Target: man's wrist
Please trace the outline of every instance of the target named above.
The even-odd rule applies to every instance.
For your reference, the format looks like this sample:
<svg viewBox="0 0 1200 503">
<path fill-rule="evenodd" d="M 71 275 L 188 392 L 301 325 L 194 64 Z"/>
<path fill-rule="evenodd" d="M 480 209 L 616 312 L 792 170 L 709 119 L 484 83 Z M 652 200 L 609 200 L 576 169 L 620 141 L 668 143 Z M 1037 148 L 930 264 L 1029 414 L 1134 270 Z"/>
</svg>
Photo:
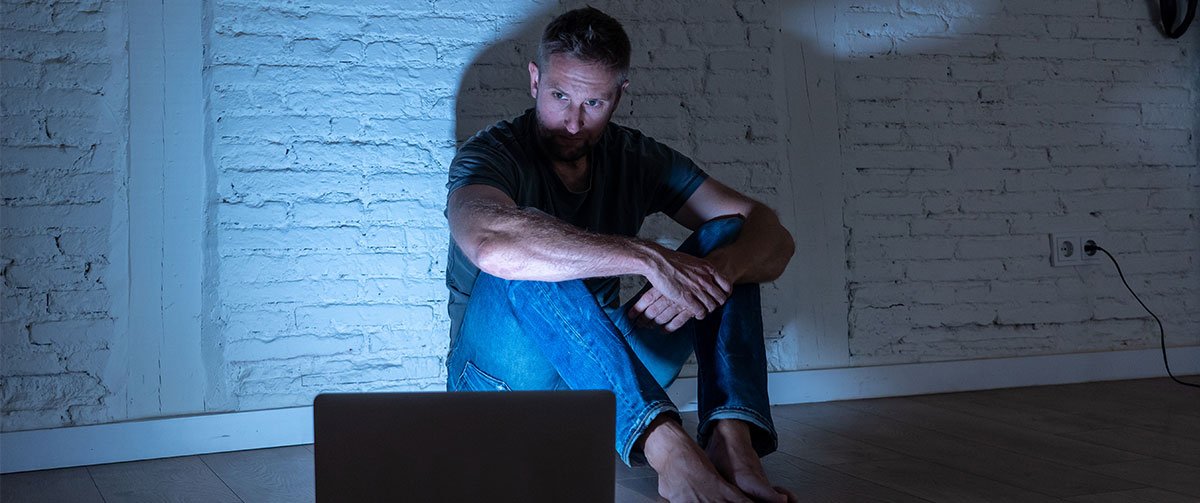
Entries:
<svg viewBox="0 0 1200 503">
<path fill-rule="evenodd" d="M 636 238 L 630 238 L 630 249 L 632 252 L 632 258 L 634 266 L 634 274 L 641 275 L 649 281 L 653 279 L 661 269 L 661 264 L 663 255 L 661 246 L 655 243 Z"/>
</svg>

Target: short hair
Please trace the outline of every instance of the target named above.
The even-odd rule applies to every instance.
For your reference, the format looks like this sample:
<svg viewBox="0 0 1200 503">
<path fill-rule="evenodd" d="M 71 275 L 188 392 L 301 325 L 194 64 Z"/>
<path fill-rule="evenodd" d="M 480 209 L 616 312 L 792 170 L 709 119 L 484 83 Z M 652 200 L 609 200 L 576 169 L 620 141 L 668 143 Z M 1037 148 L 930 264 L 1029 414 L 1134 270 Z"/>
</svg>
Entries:
<svg viewBox="0 0 1200 503">
<path fill-rule="evenodd" d="M 595 8 L 589 6 L 562 13 L 549 23 L 544 30 L 537 52 L 537 64 L 543 67 L 552 54 L 567 54 L 585 62 L 601 64 L 619 73 L 623 81 L 627 78 L 631 54 L 631 45 L 628 37 L 622 26 L 617 20 Z"/>
</svg>

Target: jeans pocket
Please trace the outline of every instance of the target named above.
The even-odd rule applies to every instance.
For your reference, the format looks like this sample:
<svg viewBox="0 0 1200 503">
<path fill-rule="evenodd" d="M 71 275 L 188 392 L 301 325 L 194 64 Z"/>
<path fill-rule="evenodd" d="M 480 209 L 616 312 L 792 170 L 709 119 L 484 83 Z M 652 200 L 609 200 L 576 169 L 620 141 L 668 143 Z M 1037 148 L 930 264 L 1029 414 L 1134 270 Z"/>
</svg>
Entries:
<svg viewBox="0 0 1200 503">
<path fill-rule="evenodd" d="M 475 391 L 511 391 L 511 389 L 505 382 L 482 371 L 470 361 L 467 361 L 461 374 L 459 377 L 460 389 Z"/>
</svg>

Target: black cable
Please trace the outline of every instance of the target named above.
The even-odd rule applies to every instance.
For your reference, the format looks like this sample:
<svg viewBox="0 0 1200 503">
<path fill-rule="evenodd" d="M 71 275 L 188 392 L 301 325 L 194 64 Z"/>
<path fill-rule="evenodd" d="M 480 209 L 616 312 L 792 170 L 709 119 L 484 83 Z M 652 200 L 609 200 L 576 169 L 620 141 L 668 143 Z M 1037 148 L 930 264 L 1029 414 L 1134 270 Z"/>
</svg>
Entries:
<svg viewBox="0 0 1200 503">
<path fill-rule="evenodd" d="M 1162 323 L 1158 316 L 1153 313 L 1137 295 L 1130 286 L 1126 280 L 1116 259 L 1107 250 L 1091 241 L 1084 245 L 1084 253 L 1091 256 L 1097 250 L 1104 252 L 1110 259 L 1113 263 L 1122 281 L 1126 287 L 1143 308 L 1152 316 L 1157 323 L 1160 331 L 1160 343 L 1162 351 L 1163 361 L 1168 375 L 1171 379 L 1180 384 L 1195 387 L 1200 387 L 1200 384 L 1196 384 L 1182 381 L 1175 377 L 1170 370 L 1165 343 L 1165 331 Z"/>
</svg>

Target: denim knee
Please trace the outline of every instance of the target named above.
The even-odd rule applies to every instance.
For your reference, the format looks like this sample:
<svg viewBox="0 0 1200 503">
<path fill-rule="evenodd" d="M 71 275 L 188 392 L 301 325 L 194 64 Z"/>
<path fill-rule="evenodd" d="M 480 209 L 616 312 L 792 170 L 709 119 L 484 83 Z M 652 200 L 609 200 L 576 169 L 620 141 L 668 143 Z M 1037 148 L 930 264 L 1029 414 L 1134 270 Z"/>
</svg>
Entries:
<svg viewBox="0 0 1200 503">
<path fill-rule="evenodd" d="M 745 219 L 740 215 L 735 214 L 715 218 L 704 223 L 694 231 L 690 237 L 680 246 L 678 251 L 702 257 L 721 247 L 729 244 L 736 240 L 744 223 Z"/>
</svg>

